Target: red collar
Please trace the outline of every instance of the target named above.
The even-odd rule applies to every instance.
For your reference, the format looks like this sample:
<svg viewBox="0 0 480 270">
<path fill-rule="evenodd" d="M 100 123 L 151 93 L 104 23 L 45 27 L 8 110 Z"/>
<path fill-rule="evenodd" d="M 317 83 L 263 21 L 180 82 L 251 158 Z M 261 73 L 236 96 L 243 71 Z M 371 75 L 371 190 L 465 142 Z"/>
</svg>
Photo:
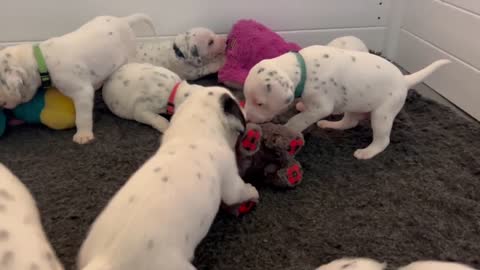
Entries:
<svg viewBox="0 0 480 270">
<path fill-rule="evenodd" d="M 177 82 L 174 86 L 169 97 L 167 105 L 167 114 L 169 115 L 173 115 L 175 110 L 175 105 L 174 103 L 177 91 L 179 87 L 179 85 L 183 82 L 181 81 L 179 82 Z"/>
</svg>

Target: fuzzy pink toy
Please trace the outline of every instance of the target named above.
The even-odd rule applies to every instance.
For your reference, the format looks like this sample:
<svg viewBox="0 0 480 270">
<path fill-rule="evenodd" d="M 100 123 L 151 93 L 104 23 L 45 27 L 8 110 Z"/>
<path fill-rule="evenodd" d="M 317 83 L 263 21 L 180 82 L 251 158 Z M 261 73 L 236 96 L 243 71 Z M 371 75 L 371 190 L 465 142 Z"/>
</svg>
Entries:
<svg viewBox="0 0 480 270">
<path fill-rule="evenodd" d="M 286 41 L 279 35 L 263 25 L 253 20 L 239 20 L 232 28 L 228 36 L 227 41 L 226 61 L 223 67 L 219 70 L 218 77 L 220 82 L 233 88 L 241 89 L 250 69 L 256 64 L 262 60 L 267 59 L 274 58 L 290 51 L 298 51 L 302 48 L 294 43 L 290 43 Z"/>
</svg>

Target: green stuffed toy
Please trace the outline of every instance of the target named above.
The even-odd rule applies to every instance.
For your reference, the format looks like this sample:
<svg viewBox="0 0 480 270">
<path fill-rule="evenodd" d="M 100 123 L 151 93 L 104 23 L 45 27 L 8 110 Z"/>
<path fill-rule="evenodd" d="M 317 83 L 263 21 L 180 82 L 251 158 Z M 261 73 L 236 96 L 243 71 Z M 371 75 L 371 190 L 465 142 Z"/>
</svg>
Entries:
<svg viewBox="0 0 480 270">
<path fill-rule="evenodd" d="M 18 106 L 10 111 L 10 115 L 13 115 L 14 119 L 8 119 L 5 111 L 0 110 L 0 137 L 5 131 L 6 127 L 9 123 L 10 120 L 19 120 L 24 123 L 33 124 L 42 124 L 52 129 L 59 130 L 67 129 L 75 127 L 75 108 L 72 100 L 62 94 L 56 88 L 50 88 L 46 89 L 39 89 L 33 98 L 29 102 L 18 105 Z"/>
</svg>

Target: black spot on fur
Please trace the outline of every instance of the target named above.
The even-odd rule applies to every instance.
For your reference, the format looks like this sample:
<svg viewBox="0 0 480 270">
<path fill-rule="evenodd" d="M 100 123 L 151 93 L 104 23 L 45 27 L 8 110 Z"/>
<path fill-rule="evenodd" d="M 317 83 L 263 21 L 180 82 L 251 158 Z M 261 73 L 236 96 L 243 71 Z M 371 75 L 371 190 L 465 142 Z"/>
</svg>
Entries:
<svg viewBox="0 0 480 270">
<path fill-rule="evenodd" d="M 328 94 L 328 90 L 326 89 L 325 89 L 322 91 L 326 94 Z"/>
<path fill-rule="evenodd" d="M 376 65 L 377 70 L 378 69 L 381 69 L 380 65 Z"/>
<path fill-rule="evenodd" d="M 135 199 L 135 196 L 130 196 L 129 201 L 129 203 L 133 203 Z"/>
<path fill-rule="evenodd" d="M 191 55 L 194 57 L 199 57 L 199 53 L 198 48 L 196 45 L 194 45 L 191 50 Z"/>
<path fill-rule="evenodd" d="M 215 159 L 213 154 L 211 153 L 209 153 L 209 157 L 211 161 L 215 161 L 213 160 Z"/>
<path fill-rule="evenodd" d="M 202 176 L 200 172 L 198 174 L 197 172 L 197 177 L 200 181 L 201 180 Z"/>
<path fill-rule="evenodd" d="M 0 189 L 0 198 L 2 198 L 10 201 L 14 200 L 14 197 L 9 193 L 5 190 L 4 189 Z"/>
<path fill-rule="evenodd" d="M 6 206 L 2 204 L 0 204 L 0 212 L 4 212 L 6 210 Z"/>
<path fill-rule="evenodd" d="M 269 84 L 267 84 L 266 87 L 267 92 L 270 93 L 272 90 L 271 85 Z"/>
<path fill-rule="evenodd" d="M 345 264 L 341 266 L 341 269 L 343 269 L 347 268 L 355 263 L 356 262 L 352 262 Z"/>
<path fill-rule="evenodd" d="M 14 252 L 9 250 L 4 252 L 0 259 L 0 265 L 6 266 L 10 265 L 14 258 Z"/>
<path fill-rule="evenodd" d="M 320 88 L 320 86 L 315 86 L 314 88 L 315 90 L 319 90 Z"/>
<path fill-rule="evenodd" d="M 12 55 L 10 53 L 6 53 L 6 57 L 9 58 L 11 58 Z"/>
<path fill-rule="evenodd" d="M 352 62 L 356 62 L 356 57 L 354 56 L 351 57 L 352 61 Z"/>
<path fill-rule="evenodd" d="M 196 145 L 192 144 L 191 144 L 188 146 L 192 149 L 196 149 L 198 147 Z"/>
<path fill-rule="evenodd" d="M 209 96 L 213 96 L 213 92 L 211 91 L 209 91 L 208 94 Z"/>
<path fill-rule="evenodd" d="M 147 243 L 147 248 L 148 250 L 152 250 L 154 246 L 154 241 L 153 239 L 149 239 Z"/>
<path fill-rule="evenodd" d="M 172 150 L 167 153 L 170 155 L 174 155 L 176 153 Z"/>
<path fill-rule="evenodd" d="M 266 82 L 270 82 L 271 79 L 270 78 L 266 78 L 265 80 Z"/>
<path fill-rule="evenodd" d="M 393 93 L 391 92 L 388 94 L 391 96 L 393 96 Z"/>
<path fill-rule="evenodd" d="M 263 72 L 264 70 L 265 72 L 265 68 L 259 68 L 259 71 L 258 69 L 257 74 L 259 74 Z"/>
<path fill-rule="evenodd" d="M 189 93 L 185 93 L 184 96 L 185 98 L 189 96 Z"/>
<path fill-rule="evenodd" d="M 328 54 L 324 54 L 323 57 L 325 58 L 329 58 L 331 56 Z"/>
<path fill-rule="evenodd" d="M 4 241 L 8 240 L 10 235 L 8 231 L 4 230 L 0 230 L 0 241 Z"/>
<path fill-rule="evenodd" d="M 129 80 L 126 80 L 123 82 L 124 86 L 128 86 L 129 84 Z"/>
<path fill-rule="evenodd" d="M 161 83 L 158 83 L 157 85 L 158 87 L 162 87 L 165 86 Z"/>
<path fill-rule="evenodd" d="M 97 75 L 95 71 L 91 70 L 90 71 L 90 75 L 96 77 Z"/>
<path fill-rule="evenodd" d="M 113 32 L 109 32 L 108 35 L 111 35 L 109 36 L 113 35 Z"/>
<path fill-rule="evenodd" d="M 37 264 L 33 263 L 32 263 L 29 268 L 29 270 L 40 270 L 39 266 Z"/>
<path fill-rule="evenodd" d="M 168 182 L 168 178 L 169 177 L 165 176 L 163 177 L 162 178 L 163 183 L 164 182 Z"/>
<path fill-rule="evenodd" d="M 271 71 L 267 74 L 270 76 L 273 76 L 277 74 L 277 72 L 275 71 Z"/>
</svg>

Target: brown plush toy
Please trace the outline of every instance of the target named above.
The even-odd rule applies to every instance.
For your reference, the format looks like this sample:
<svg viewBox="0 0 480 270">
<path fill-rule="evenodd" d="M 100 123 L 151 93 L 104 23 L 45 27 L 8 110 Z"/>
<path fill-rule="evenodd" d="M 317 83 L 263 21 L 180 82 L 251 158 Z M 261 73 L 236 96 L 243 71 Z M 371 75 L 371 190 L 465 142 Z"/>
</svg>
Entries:
<svg viewBox="0 0 480 270">
<path fill-rule="evenodd" d="M 258 124 L 248 123 L 246 132 L 237 145 L 237 162 L 239 169 L 240 176 L 246 180 L 261 179 L 265 182 L 279 188 L 292 188 L 298 185 L 302 181 L 303 175 L 303 171 L 299 162 L 295 159 L 295 155 L 300 151 L 304 144 L 303 134 L 294 132 L 282 125 L 269 122 L 270 123 Z"/>
</svg>

